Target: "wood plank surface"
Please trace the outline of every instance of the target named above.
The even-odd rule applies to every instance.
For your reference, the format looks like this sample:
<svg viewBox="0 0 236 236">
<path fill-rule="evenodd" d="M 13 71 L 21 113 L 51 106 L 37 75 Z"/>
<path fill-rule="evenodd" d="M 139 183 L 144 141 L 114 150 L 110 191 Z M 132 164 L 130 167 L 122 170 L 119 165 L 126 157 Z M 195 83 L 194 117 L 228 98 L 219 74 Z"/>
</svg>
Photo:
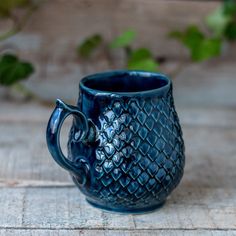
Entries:
<svg viewBox="0 0 236 236">
<path fill-rule="evenodd" d="M 220 230 L 168 230 L 121 230 L 123 231 L 115 230 L 105 230 L 107 231 L 101 230 L 40 230 L 29 230 L 8 229 L 4 230 L 0 230 L 0 236 L 16 236 L 20 235 L 31 236 L 63 236 L 67 235 L 74 236 L 104 236 L 102 235 L 109 236 L 134 236 L 145 235 L 156 236 L 160 235 L 165 236 L 212 236 L 232 236 L 236 235 L 236 231 L 234 230 L 228 230 L 224 231 Z"/>
<path fill-rule="evenodd" d="M 17 184 L 20 180 L 25 181 L 39 181 L 38 184 L 43 181 L 51 181 L 60 182 L 68 184 L 72 184 L 67 172 L 60 168 L 54 161 L 47 150 L 45 136 L 46 122 L 34 122 L 10 123 L 0 122 L 0 133 L 5 135 L 0 135 L 0 181 L 2 185 L 7 184 L 11 185 L 15 182 Z M 186 148 L 186 164 L 185 173 L 183 181 L 190 186 L 209 187 L 236 187 L 236 144 L 236 128 L 230 125 L 226 126 L 227 121 L 221 126 L 217 126 L 213 124 L 209 125 L 192 125 L 188 123 L 183 124 L 183 129 Z M 62 138 L 65 148 L 67 137 L 67 132 L 69 127 L 68 125 L 63 128 Z"/>
<path fill-rule="evenodd" d="M 67 172 L 63 170 L 53 161 L 48 152 L 45 141 L 45 131 L 51 108 L 46 108 L 35 104 L 19 105 L 11 105 L 2 103 L 0 113 L 0 231 L 0 235 L 150 235 L 236 235 L 236 127 L 235 123 L 236 111 L 232 108 L 178 108 L 183 129 L 186 148 L 186 165 L 184 177 L 180 185 L 171 195 L 164 206 L 153 213 L 141 215 L 130 215 L 114 214 L 96 209 L 87 204 L 83 196 L 73 184 Z M 69 121 L 62 130 L 62 143 L 66 143 Z"/>
<path fill-rule="evenodd" d="M 102 0 L 96 1 L 90 0 L 82 1 L 72 0 L 68 1 L 60 0 L 53 1 L 43 1 L 38 9 L 33 14 L 23 31 L 19 34 L 7 40 L 5 44 L 11 45 L 19 49 L 23 55 L 26 55 L 41 64 L 44 64 L 43 68 L 45 72 L 46 67 L 52 65 L 58 69 L 59 66 L 64 65 L 60 70 L 63 74 L 71 68 L 67 66 L 69 62 L 76 62 L 75 54 L 75 50 L 78 44 L 91 34 L 100 33 L 105 39 L 109 41 L 128 28 L 134 28 L 138 34 L 134 44 L 149 47 L 160 55 L 164 54 L 181 56 L 180 51 L 180 46 L 168 39 L 167 34 L 170 30 L 181 29 L 190 23 L 202 25 L 203 19 L 221 3 L 213 1 L 186 1 L 144 0 L 124 0 L 116 1 Z M 2 30 L 7 30 L 10 26 L 10 22 L 1 20 L 0 25 Z M 48 73 L 41 73 L 40 76 L 48 76 Z M 171 50 L 174 45 L 176 50 Z M 56 74 L 54 69 L 52 74 Z M 51 69 L 46 72 L 51 72 Z"/>
<path fill-rule="evenodd" d="M 2 135 L 0 137 L 0 180 L 41 180 L 62 181 L 69 180 L 67 173 L 58 168 L 55 163 L 50 156 L 47 149 L 46 144 L 45 132 L 46 128 L 46 123 L 29 123 L 24 123 L 0 124 L 0 131 Z"/>
<path fill-rule="evenodd" d="M 88 235 L 118 235 L 187 235 L 206 235 L 227 236 L 236 235 L 236 128 L 235 83 L 235 67 L 233 62 L 218 64 L 217 60 L 212 63 L 204 63 L 200 65 L 190 65 L 174 80 L 177 109 L 182 124 L 186 149 L 186 166 L 183 180 L 161 209 L 148 214 L 136 215 L 127 215 L 105 212 L 90 206 L 72 182 L 67 172 L 62 169 L 53 161 L 46 147 L 45 132 L 48 120 L 52 110 L 51 106 L 46 107 L 38 103 L 23 103 L 0 101 L 0 236 L 35 235 L 56 235 L 61 236 Z M 128 27 L 132 27 L 138 32 L 136 46 L 150 46 L 153 52 L 166 56 L 174 61 L 180 54 L 186 57 L 186 52 L 179 44 L 172 40 L 166 40 L 166 34 L 173 29 L 183 28 L 190 23 L 201 25 L 202 19 L 220 3 L 216 2 L 207 2 L 203 4 L 195 1 L 187 1 L 123 0 L 116 4 L 111 1 L 103 0 L 96 3 L 89 1 L 77 1 L 67 2 L 59 0 L 55 2 L 46 1 L 32 17 L 22 33 L 9 39 L 2 47 L 9 46 L 17 49 L 22 57 L 38 65 L 38 72 L 25 84 L 37 94 L 49 100 L 58 96 L 69 100 L 77 96 L 77 87 L 71 85 L 77 84 L 82 75 L 109 67 L 105 59 L 97 64 L 97 60 L 87 67 L 79 64 L 75 54 L 75 47 L 88 35 L 99 32 L 109 41 Z M 68 120 L 63 128 L 61 136 L 64 153 L 66 144 L 70 120 Z M 227 55 L 236 56 L 228 50 Z M 114 58 L 123 56 L 115 53 Z M 90 27 L 84 28 L 84 21 Z"/>
<path fill-rule="evenodd" d="M 31 236 L 63 236 L 67 235 L 74 236 L 104 236 L 102 235 L 109 236 L 134 236 L 145 235 L 155 236 L 159 235 L 166 236 L 202 236 L 200 235 L 207 236 L 232 236 L 236 235 L 236 231 L 234 230 L 228 230 L 224 231 L 220 230 L 168 230 L 121 230 L 123 231 L 117 230 L 105 230 L 107 231 L 101 230 L 40 230 L 42 229 L 36 230 L 6 229 L 4 230 L 0 230 L 0 236 L 16 236 L 20 235 Z"/>
<path fill-rule="evenodd" d="M 36 94 L 46 100 L 53 100 L 58 97 L 66 99 L 76 99 L 78 92 L 78 82 L 84 75 L 115 68 L 124 68 L 124 54 L 122 50 L 112 50 L 112 58 L 114 58 L 115 66 L 111 66 L 102 52 L 98 52 L 88 61 L 79 60 L 76 53 L 76 49 L 79 43 L 89 36 L 98 33 L 102 34 L 105 41 L 109 42 L 122 32 L 130 28 L 134 28 L 137 32 L 137 36 L 132 46 L 133 48 L 146 47 L 150 49 L 154 55 L 167 58 L 167 63 L 162 70 L 162 64 L 160 70 L 166 73 L 175 70 L 172 64 L 173 62 L 179 64 L 181 58 L 188 59 L 189 55 L 186 49 L 181 44 L 167 36 L 169 32 L 177 29 L 181 30 L 192 24 L 204 29 L 204 20 L 207 15 L 219 6 L 220 1 L 190 1 L 142 0 L 121 0 L 117 1 L 103 0 L 96 1 L 92 0 L 80 1 L 72 0 L 68 1 L 62 0 L 56 0 L 52 1 L 39 1 L 43 3 L 33 14 L 23 31 L 0 44 L 1 48 L 15 51 L 24 59 L 33 62 L 37 69 L 31 79 L 25 81 L 26 85 Z M 213 60 L 211 71 L 218 70 L 217 72 L 209 75 L 207 71 L 211 68 L 203 68 L 210 65 L 207 63 L 201 63 L 198 70 L 199 75 L 195 76 L 195 71 L 188 72 L 187 79 L 198 81 L 200 77 L 205 79 L 205 75 L 216 80 L 219 74 L 221 82 L 225 74 L 221 75 L 219 67 Z M 226 60 L 231 61 L 234 68 L 235 49 L 236 44 L 229 47 L 224 47 L 223 54 L 218 61 Z M 1 30 L 6 31 L 11 28 L 11 21 L 1 21 L 0 26 Z M 206 89 L 197 90 L 203 96 Z M 0 98 L 4 94 L 0 87 Z M 184 69 L 189 69 L 190 65 L 186 65 Z M 206 91 L 210 93 L 214 90 L 210 89 Z M 221 91 L 225 91 L 221 87 Z"/>
<path fill-rule="evenodd" d="M 178 103 L 177 104 L 177 110 L 180 120 L 183 125 L 199 126 L 200 125 L 205 126 L 232 127 L 236 127 L 236 107 L 231 107 L 223 106 L 219 108 L 214 106 L 209 108 L 210 107 L 194 106 L 184 106 Z M 5 124 L 5 126 L 10 125 L 13 123 L 21 125 L 21 123 L 44 123 L 46 128 L 47 123 L 52 112 L 54 108 L 54 102 L 49 106 L 42 106 L 42 104 L 36 103 L 21 103 L 23 102 L 16 103 L 12 103 L 1 101 L 0 106 L 0 123 Z M 75 106 L 75 101 L 66 101 L 71 104 Z M 234 99 L 234 97 L 231 98 Z"/>
<path fill-rule="evenodd" d="M 5 229 L 14 227 L 21 229 L 98 229 L 137 230 L 180 229 L 184 230 L 197 229 L 203 229 L 236 230 L 236 188 L 207 188 L 189 187 L 182 184 L 170 197 L 162 208 L 149 214 L 131 215 L 116 214 L 102 211 L 91 206 L 85 201 L 81 193 L 74 187 L 66 187 L 34 188 L 30 187 L 26 188 L 2 188 L 0 198 L 1 205 L 0 212 L 5 216 L 0 218 L 0 228 Z"/>
</svg>

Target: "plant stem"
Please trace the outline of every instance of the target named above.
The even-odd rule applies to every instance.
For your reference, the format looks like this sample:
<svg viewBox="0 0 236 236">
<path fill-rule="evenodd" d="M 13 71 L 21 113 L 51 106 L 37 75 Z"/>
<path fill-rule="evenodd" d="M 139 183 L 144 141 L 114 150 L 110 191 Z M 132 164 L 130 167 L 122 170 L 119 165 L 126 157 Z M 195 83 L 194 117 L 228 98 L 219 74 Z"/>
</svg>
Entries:
<svg viewBox="0 0 236 236">
<path fill-rule="evenodd" d="M 16 34 L 18 31 L 13 27 L 12 29 L 6 32 L 1 35 L 0 36 L 0 41 L 2 41 Z"/>
<path fill-rule="evenodd" d="M 18 20 L 14 18 L 16 17 L 10 16 L 10 17 L 13 21 L 14 22 L 14 26 L 9 30 L 1 35 L 0 36 L 0 41 L 6 40 L 6 39 L 11 37 L 13 36 L 22 30 L 26 24 L 28 20 L 34 11 L 37 7 L 38 6 L 34 5 L 30 7 L 29 7 L 25 15 L 24 15 L 19 23 L 16 21 Z"/>
<path fill-rule="evenodd" d="M 179 73 L 184 69 L 184 67 L 189 63 L 185 61 L 181 61 L 174 70 L 170 73 L 169 74 L 170 77 L 172 78 L 176 78 Z"/>
<path fill-rule="evenodd" d="M 115 68 L 114 67 L 113 59 L 108 46 L 106 45 L 104 45 L 104 51 L 106 59 L 108 63 L 108 65 L 110 68 L 111 69 Z"/>
<path fill-rule="evenodd" d="M 132 52 L 132 48 L 129 46 L 128 46 L 124 47 L 124 48 L 127 58 L 129 58 Z"/>
<path fill-rule="evenodd" d="M 30 100 L 31 99 L 36 98 L 36 95 L 31 92 L 28 88 L 21 83 L 16 83 L 11 87 L 14 89 L 23 95 L 24 95 L 26 100 Z"/>
<path fill-rule="evenodd" d="M 23 101 L 33 101 L 38 102 L 43 105 L 46 106 L 52 106 L 53 102 L 46 100 L 44 100 L 39 96 L 30 91 L 25 85 L 19 82 L 15 84 L 10 87 L 17 92 L 21 93 L 24 97 Z M 9 92 L 7 95 L 8 100 L 12 98 Z"/>
</svg>

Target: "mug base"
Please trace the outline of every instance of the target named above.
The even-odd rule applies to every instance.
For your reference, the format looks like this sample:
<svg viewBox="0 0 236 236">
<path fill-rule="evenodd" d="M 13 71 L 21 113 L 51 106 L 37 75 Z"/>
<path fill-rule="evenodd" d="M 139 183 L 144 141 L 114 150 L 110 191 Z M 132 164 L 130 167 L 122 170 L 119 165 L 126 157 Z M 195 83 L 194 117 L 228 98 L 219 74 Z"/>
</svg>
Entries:
<svg viewBox="0 0 236 236">
<path fill-rule="evenodd" d="M 138 208 L 134 209 L 126 208 L 120 208 L 112 207 L 101 205 L 98 204 L 91 201 L 87 199 L 86 200 L 87 202 L 94 207 L 98 208 L 102 210 L 111 212 L 115 213 L 132 214 L 143 214 L 152 212 L 162 207 L 165 203 L 165 201 L 162 202 L 152 206 L 148 207 Z"/>
</svg>

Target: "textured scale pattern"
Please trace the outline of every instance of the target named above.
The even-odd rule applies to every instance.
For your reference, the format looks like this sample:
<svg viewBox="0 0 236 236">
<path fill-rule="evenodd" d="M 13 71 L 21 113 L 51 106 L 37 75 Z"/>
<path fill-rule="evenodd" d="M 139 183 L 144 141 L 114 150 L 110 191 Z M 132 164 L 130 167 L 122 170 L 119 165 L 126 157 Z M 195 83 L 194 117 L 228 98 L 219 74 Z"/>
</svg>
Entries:
<svg viewBox="0 0 236 236">
<path fill-rule="evenodd" d="M 182 177 L 185 159 L 184 154 L 184 145 L 182 137 L 182 133 L 178 118 L 174 106 L 171 90 L 163 97 L 158 97 L 128 98 L 123 97 L 111 100 L 111 102 L 104 110 L 103 114 L 99 116 L 100 126 L 98 130 L 99 144 L 95 151 L 96 159 L 94 163 L 95 172 L 94 191 L 100 202 L 105 204 L 108 202 L 114 206 L 126 206 L 131 207 L 137 205 L 143 207 L 149 206 L 163 202 L 170 193 L 178 184 Z"/>
</svg>

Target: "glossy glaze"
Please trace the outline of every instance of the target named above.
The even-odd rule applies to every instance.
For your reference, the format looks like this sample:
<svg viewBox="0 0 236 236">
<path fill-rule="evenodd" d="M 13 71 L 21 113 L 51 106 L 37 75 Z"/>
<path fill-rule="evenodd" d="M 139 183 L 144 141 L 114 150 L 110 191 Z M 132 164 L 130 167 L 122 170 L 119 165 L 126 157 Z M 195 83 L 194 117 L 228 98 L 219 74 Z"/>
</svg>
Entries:
<svg viewBox="0 0 236 236">
<path fill-rule="evenodd" d="M 75 183 L 85 195 L 88 202 L 97 207 L 104 209 L 122 212 L 143 212 L 152 210 L 162 205 L 167 197 L 178 184 L 182 178 L 185 160 L 184 153 L 184 144 L 177 114 L 174 106 L 171 81 L 165 76 L 161 74 L 137 71 L 113 71 L 85 77 L 80 84 L 80 93 L 77 106 L 66 105 L 58 99 L 57 105 L 49 121 L 47 131 L 47 141 L 49 150 L 57 163 L 70 172 Z M 68 159 L 62 154 L 59 143 L 59 132 L 64 119 L 70 114 L 74 115 L 73 124 L 70 131 L 68 145 Z"/>
</svg>

